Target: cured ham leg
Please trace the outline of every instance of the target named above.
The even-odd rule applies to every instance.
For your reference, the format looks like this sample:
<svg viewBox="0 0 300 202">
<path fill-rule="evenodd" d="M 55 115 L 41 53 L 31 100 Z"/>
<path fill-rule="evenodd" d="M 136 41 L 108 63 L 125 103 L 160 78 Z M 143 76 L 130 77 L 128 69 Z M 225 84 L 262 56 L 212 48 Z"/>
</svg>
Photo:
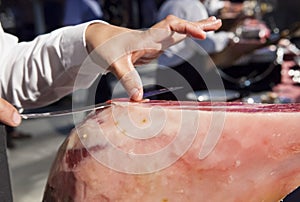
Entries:
<svg viewBox="0 0 300 202">
<path fill-rule="evenodd" d="M 257 202 L 273 202 L 281 200 L 300 185 L 300 104 L 271 105 L 232 103 L 207 103 L 164 101 L 152 101 L 141 103 L 135 103 L 118 100 L 112 102 L 111 106 L 91 114 L 80 124 L 74 128 L 59 150 L 49 176 L 43 200 L 48 202 L 59 201 L 97 202 L 108 201 L 133 202 L 137 201 L 150 202 L 192 202 L 207 201 L 238 202 L 242 201 Z"/>
</svg>

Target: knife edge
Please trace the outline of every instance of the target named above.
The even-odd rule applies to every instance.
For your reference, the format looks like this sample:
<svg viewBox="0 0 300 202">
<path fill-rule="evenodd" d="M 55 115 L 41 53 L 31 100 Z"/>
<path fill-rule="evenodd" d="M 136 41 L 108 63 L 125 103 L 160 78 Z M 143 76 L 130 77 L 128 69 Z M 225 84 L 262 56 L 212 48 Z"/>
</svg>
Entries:
<svg viewBox="0 0 300 202">
<path fill-rule="evenodd" d="M 50 117 L 54 117 L 66 115 L 71 115 L 73 114 L 86 112 L 95 110 L 102 109 L 106 108 L 112 105 L 111 99 L 110 101 L 109 101 L 102 103 L 98 103 L 98 104 L 81 107 L 63 110 L 46 112 L 37 113 L 33 113 L 21 114 L 20 115 L 24 120 L 29 119 L 46 118 Z M 184 88 L 182 87 L 170 87 L 168 88 L 163 88 L 151 91 L 145 92 L 143 98 L 144 99 L 153 96 L 165 93 L 170 92 Z"/>
<path fill-rule="evenodd" d="M 81 107 L 74 109 L 69 109 L 57 111 L 48 112 L 36 113 L 21 114 L 19 115 L 23 118 L 21 119 L 30 119 L 43 118 L 59 116 L 67 115 L 71 115 L 77 113 L 81 113 L 94 110 L 107 108 L 107 107 L 111 106 L 111 102 L 106 102 L 104 103 L 100 103 L 98 104 Z"/>
</svg>

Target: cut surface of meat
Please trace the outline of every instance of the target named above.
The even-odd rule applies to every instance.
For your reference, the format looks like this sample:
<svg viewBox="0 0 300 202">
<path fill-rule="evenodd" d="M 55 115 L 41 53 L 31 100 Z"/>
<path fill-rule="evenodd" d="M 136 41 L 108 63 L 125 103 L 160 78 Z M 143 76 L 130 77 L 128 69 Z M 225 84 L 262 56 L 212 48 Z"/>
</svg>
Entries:
<svg viewBox="0 0 300 202">
<path fill-rule="evenodd" d="M 46 186 L 43 201 L 92 201 L 114 201 L 131 202 L 135 201 L 152 202 L 192 202 L 207 201 L 238 202 L 242 201 L 257 202 L 272 202 L 281 200 L 300 185 L 300 104 L 278 104 L 270 105 L 237 103 L 237 102 L 211 103 L 164 101 L 128 102 L 124 100 L 112 100 L 111 106 L 88 115 L 84 121 L 76 126 L 62 145 L 53 164 Z"/>
</svg>

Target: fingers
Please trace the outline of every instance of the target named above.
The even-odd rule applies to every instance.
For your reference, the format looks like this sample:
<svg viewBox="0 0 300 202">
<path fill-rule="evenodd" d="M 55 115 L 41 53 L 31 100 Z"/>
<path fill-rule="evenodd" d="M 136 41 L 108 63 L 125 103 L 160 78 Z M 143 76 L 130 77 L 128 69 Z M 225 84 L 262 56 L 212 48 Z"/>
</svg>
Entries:
<svg viewBox="0 0 300 202">
<path fill-rule="evenodd" d="M 208 18 L 207 19 L 196 22 L 197 25 L 201 27 L 200 28 L 207 32 L 208 31 L 215 31 L 219 29 L 222 25 L 222 23 L 221 19 L 218 19 L 214 16 L 212 16 Z"/>
<path fill-rule="evenodd" d="M 126 56 L 120 59 L 116 62 L 112 64 L 112 71 L 120 81 L 123 86 L 128 94 L 131 100 L 136 101 L 141 101 L 143 97 L 143 88 L 141 79 L 138 73 L 135 69 L 133 65 L 130 57 Z"/>
<path fill-rule="evenodd" d="M 196 38 L 203 39 L 206 37 L 206 32 L 209 31 L 213 31 L 218 29 L 221 27 L 222 23 L 220 19 L 216 19 L 215 17 L 208 18 L 208 19 L 196 22 L 192 22 L 176 23 L 171 23 L 170 26 L 171 30 L 176 32 L 189 35 Z"/>
<path fill-rule="evenodd" d="M 14 127 L 19 125 L 21 122 L 21 118 L 17 110 L 10 104 L 6 101 L 4 99 L 0 98 L 0 122 L 1 122 L 7 125 L 12 126 Z"/>
<path fill-rule="evenodd" d="M 213 16 L 208 18 L 207 19 L 196 22 L 191 22 L 184 20 L 172 15 L 168 15 L 165 20 L 155 25 L 154 28 L 163 28 L 163 26 L 168 26 L 170 30 L 178 33 L 183 34 L 189 35 L 200 39 L 204 39 L 206 36 L 206 31 L 213 31 L 218 29 L 221 27 L 222 23 L 220 19 L 215 19 L 217 18 Z"/>
<path fill-rule="evenodd" d="M 100 44 L 99 48 L 95 51 L 95 55 L 101 59 L 99 60 L 94 60 L 97 64 L 109 66 L 109 70 L 112 71 L 121 82 L 127 92 L 132 100 L 137 101 L 142 100 L 143 92 L 142 83 L 140 77 L 134 68 L 133 64 L 143 64 L 148 63 L 153 59 L 159 56 L 160 52 L 168 47 L 177 43 L 184 39 L 187 35 L 203 39 L 206 37 L 205 31 L 210 31 L 218 29 L 221 25 L 221 21 L 213 17 L 197 22 L 190 22 L 171 15 L 164 20 L 151 27 L 157 29 L 150 29 L 146 31 L 132 31 L 115 28 L 116 27 L 95 24 L 94 26 L 90 26 L 89 30 L 95 29 L 103 32 L 105 29 L 105 37 L 95 39 L 93 31 L 87 32 L 86 37 L 89 45 L 90 43 L 89 51 L 94 50 Z M 117 49 L 114 44 L 119 44 Z M 114 36 L 113 40 L 107 40 L 113 38 L 111 37 Z M 120 58 L 123 54 L 124 56 Z"/>
</svg>

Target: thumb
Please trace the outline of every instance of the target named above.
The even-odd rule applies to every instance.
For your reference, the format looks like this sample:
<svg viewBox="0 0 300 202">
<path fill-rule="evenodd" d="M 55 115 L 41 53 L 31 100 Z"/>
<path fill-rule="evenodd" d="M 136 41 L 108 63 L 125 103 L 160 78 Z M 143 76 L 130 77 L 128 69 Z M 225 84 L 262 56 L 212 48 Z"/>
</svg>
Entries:
<svg viewBox="0 0 300 202">
<path fill-rule="evenodd" d="M 1 98 L 0 99 L 0 122 L 1 122 L 7 125 L 12 126 L 14 127 L 19 125 L 21 122 L 21 117 L 15 107 L 14 107 L 9 103 L 5 100 Z"/>
<path fill-rule="evenodd" d="M 120 81 L 122 85 L 125 89 L 129 96 L 131 100 L 135 101 L 139 101 L 142 100 L 143 96 L 143 88 L 141 79 L 138 73 L 134 67 L 131 61 L 127 57 L 123 57 L 116 62 L 112 65 L 112 71 Z"/>
</svg>

